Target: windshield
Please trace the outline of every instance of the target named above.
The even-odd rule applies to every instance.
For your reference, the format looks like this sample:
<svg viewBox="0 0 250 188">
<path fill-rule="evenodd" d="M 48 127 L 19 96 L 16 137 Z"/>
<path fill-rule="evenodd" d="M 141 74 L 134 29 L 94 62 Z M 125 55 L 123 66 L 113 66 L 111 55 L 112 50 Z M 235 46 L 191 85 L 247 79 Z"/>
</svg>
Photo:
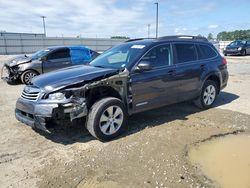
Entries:
<svg viewBox="0 0 250 188">
<path fill-rule="evenodd" d="M 42 57 L 47 54 L 47 53 L 51 51 L 50 49 L 43 49 L 45 50 L 40 50 L 35 53 L 31 55 L 31 59 L 33 60 L 38 59 Z"/>
<path fill-rule="evenodd" d="M 90 65 L 99 67 L 110 68 L 119 68 L 117 69 L 128 67 L 130 64 L 132 62 L 142 53 L 144 48 L 145 48 L 145 45 L 137 45 L 129 43 L 120 45 L 112 48 L 109 50 L 108 50 L 102 54 L 90 63 Z"/>
<path fill-rule="evenodd" d="M 246 44 L 246 41 L 235 41 L 231 43 L 230 42 L 230 46 L 240 46 Z"/>
</svg>

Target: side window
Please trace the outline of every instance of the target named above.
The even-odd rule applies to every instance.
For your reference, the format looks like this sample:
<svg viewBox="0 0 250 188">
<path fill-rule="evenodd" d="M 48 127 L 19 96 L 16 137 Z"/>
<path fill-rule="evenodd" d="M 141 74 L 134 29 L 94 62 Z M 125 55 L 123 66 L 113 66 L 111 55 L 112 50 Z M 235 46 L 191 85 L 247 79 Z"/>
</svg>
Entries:
<svg viewBox="0 0 250 188">
<path fill-rule="evenodd" d="M 215 51 L 210 47 L 207 45 L 197 45 L 197 47 L 198 55 L 199 59 L 209 59 L 215 57 L 217 55 Z"/>
<path fill-rule="evenodd" d="M 60 59 L 65 58 L 69 58 L 70 56 L 70 54 L 69 49 L 65 48 L 66 49 L 60 49 L 50 53 L 48 56 L 48 60 Z"/>
<path fill-rule="evenodd" d="M 186 62 L 195 61 L 197 60 L 197 56 L 195 46 L 194 44 L 189 44 L 179 43 L 174 45 L 175 47 L 177 58 L 177 63 L 182 63 Z"/>
<path fill-rule="evenodd" d="M 247 42 L 247 46 L 250 46 L 250 40 L 248 41 Z"/>
<path fill-rule="evenodd" d="M 90 50 L 88 49 L 83 49 L 73 48 L 69 51 L 72 51 L 70 52 L 72 64 L 79 64 L 89 62 L 91 61 L 91 57 Z"/>
<path fill-rule="evenodd" d="M 165 65 L 170 65 L 171 61 L 171 52 L 170 45 L 163 45 L 156 47 L 152 49 L 143 57 L 141 61 L 146 61 L 150 62 L 150 63 L 153 68 L 158 67 L 167 66 Z"/>
</svg>

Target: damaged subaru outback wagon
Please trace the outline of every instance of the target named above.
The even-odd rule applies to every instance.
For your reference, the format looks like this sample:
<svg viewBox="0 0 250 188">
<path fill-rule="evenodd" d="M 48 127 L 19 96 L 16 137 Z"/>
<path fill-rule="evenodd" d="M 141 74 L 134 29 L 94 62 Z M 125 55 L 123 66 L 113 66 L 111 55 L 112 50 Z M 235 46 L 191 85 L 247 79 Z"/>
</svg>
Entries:
<svg viewBox="0 0 250 188">
<path fill-rule="evenodd" d="M 151 109 L 179 102 L 190 100 L 194 100 L 195 104 L 204 109 L 211 107 L 220 91 L 227 85 L 228 75 L 226 61 L 218 52 L 213 45 L 204 38 L 189 36 L 169 36 L 156 39 L 139 39 L 130 41 L 114 47 L 105 52 L 94 60 L 88 65 L 82 65 L 60 70 L 42 75 L 37 77 L 32 80 L 31 85 L 25 87 L 20 98 L 17 100 L 15 113 L 17 119 L 22 122 L 33 127 L 49 132 L 47 122 L 51 120 L 56 121 L 58 125 L 66 120 L 72 120 L 86 116 L 86 127 L 91 134 L 98 139 L 104 141 L 110 140 L 119 135 L 124 131 L 127 121 L 129 115 Z"/>
</svg>

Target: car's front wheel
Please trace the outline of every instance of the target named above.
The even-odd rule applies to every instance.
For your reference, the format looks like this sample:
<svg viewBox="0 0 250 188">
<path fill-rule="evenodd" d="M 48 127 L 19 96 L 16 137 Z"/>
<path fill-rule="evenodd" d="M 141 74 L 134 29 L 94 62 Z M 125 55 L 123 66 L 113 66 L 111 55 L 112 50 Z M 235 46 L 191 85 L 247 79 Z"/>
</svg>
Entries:
<svg viewBox="0 0 250 188">
<path fill-rule="evenodd" d="M 24 72 L 21 76 L 21 80 L 23 84 L 29 85 L 31 82 L 32 78 L 33 78 L 38 75 L 38 73 L 32 70 L 28 70 Z"/>
<path fill-rule="evenodd" d="M 246 56 L 246 50 L 243 50 L 241 55 L 244 56 Z"/>
<path fill-rule="evenodd" d="M 196 105 L 197 106 L 202 109 L 207 109 L 211 107 L 215 101 L 216 98 L 218 93 L 218 87 L 216 83 L 212 80 L 206 80 L 203 86 L 202 91 L 199 97 L 194 102 Z"/>
<path fill-rule="evenodd" d="M 124 130 L 126 126 L 127 120 L 127 113 L 123 104 L 121 100 L 112 97 L 108 97 L 100 100 L 95 103 L 91 108 L 89 112 L 86 124 L 86 126 L 91 135 L 102 141 L 107 141 L 112 139 L 116 137 L 121 134 Z"/>
</svg>

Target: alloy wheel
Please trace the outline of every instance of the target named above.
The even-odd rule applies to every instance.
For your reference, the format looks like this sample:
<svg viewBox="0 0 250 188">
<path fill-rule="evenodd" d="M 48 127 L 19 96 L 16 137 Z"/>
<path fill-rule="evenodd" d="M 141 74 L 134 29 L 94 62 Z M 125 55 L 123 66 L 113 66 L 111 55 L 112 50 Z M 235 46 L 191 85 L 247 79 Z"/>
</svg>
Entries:
<svg viewBox="0 0 250 188">
<path fill-rule="evenodd" d="M 206 105 L 210 105 L 214 102 L 216 95 L 216 88 L 212 85 L 208 85 L 204 91 L 203 96 L 203 100 Z"/>
<path fill-rule="evenodd" d="M 114 134 L 119 130 L 122 125 L 124 116 L 122 109 L 118 106 L 110 106 L 102 113 L 99 124 L 101 132 L 106 135 L 110 135 Z"/>
</svg>

